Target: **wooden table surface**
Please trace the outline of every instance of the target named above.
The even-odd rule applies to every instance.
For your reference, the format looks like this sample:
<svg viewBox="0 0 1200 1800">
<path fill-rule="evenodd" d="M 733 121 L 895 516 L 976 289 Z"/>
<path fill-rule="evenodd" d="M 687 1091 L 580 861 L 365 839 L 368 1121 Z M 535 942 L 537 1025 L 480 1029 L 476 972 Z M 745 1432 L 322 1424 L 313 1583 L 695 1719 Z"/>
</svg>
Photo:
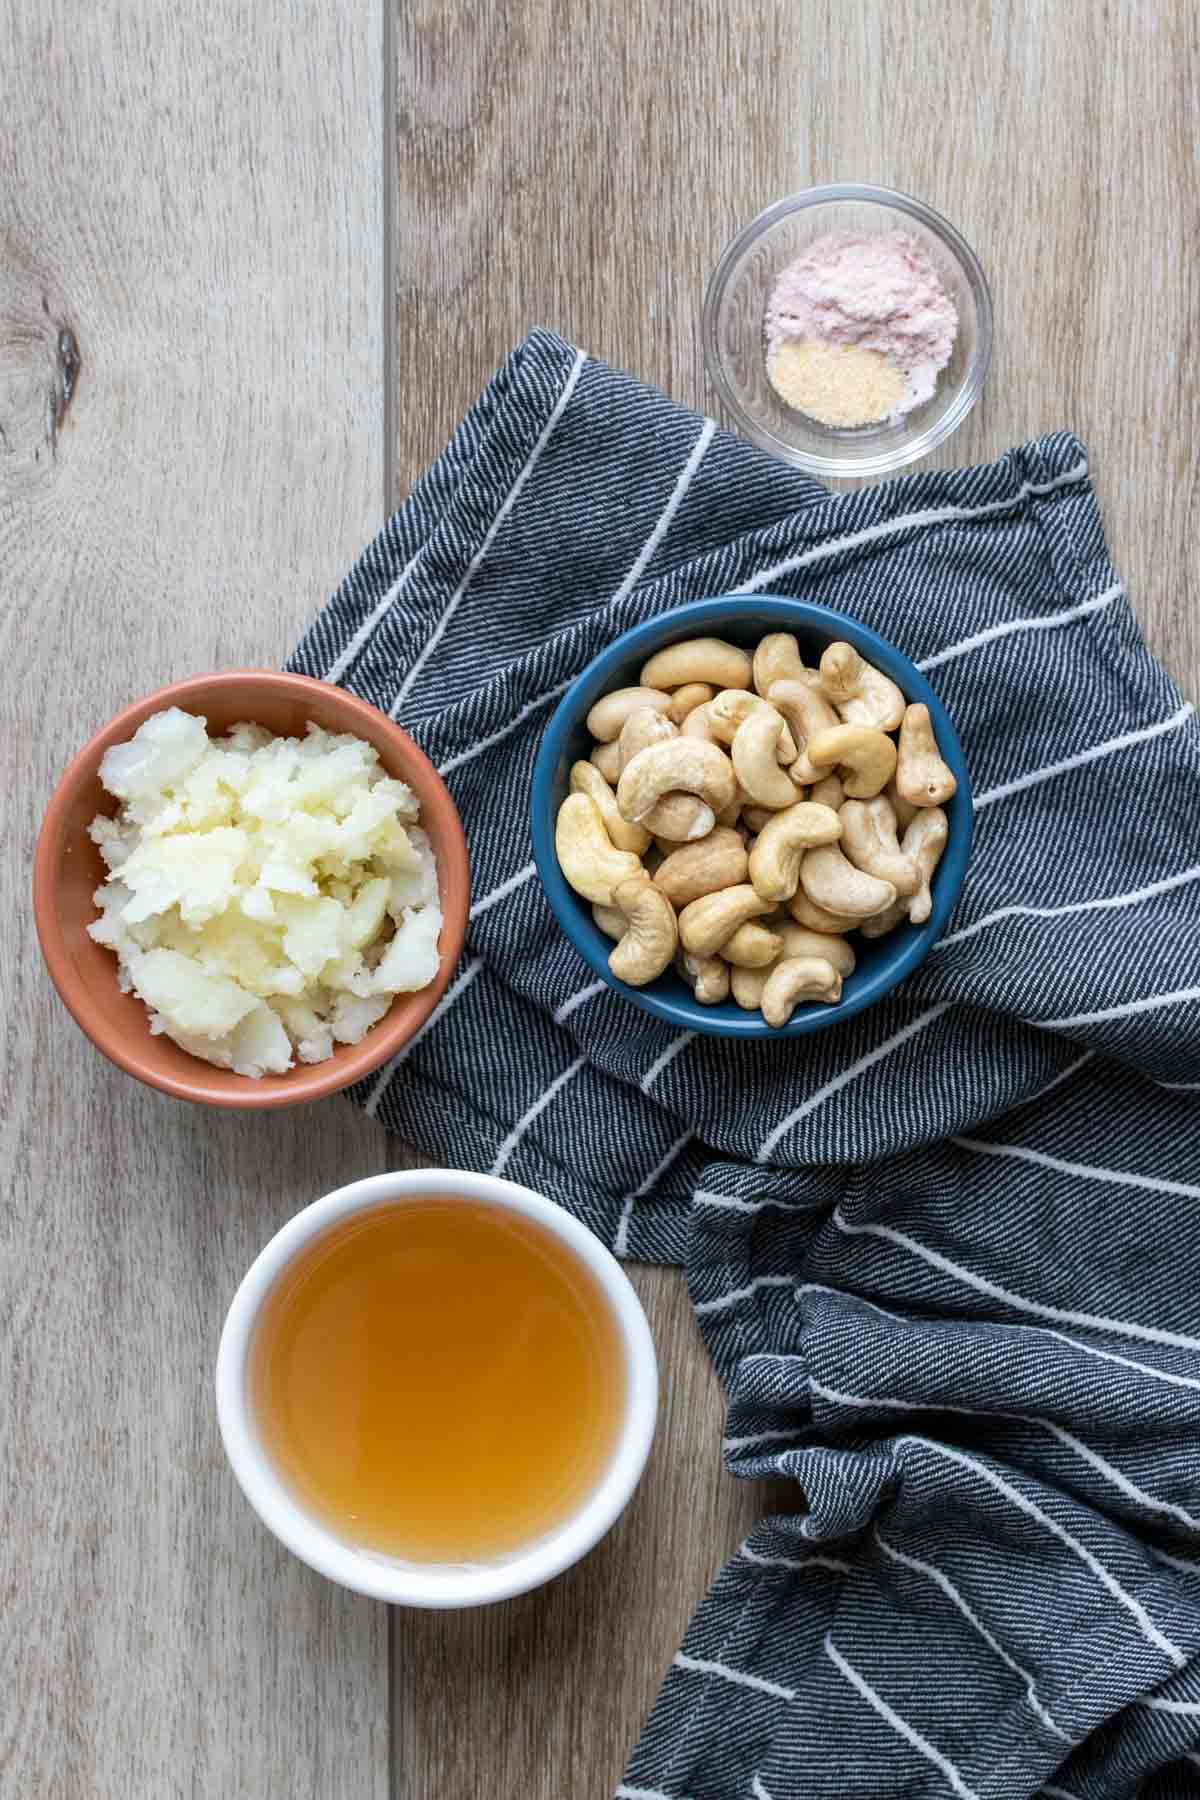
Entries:
<svg viewBox="0 0 1200 1800">
<path fill-rule="evenodd" d="M 1193 700 L 1200 697 L 1195 568 L 1200 167 L 1196 145 L 1198 11 L 1178 0 L 487 0 L 171 0 L 1 0 L 0 16 L 0 753 L 3 757 L 3 1056 L 0 1410 L 0 1795 L 17 1800 L 255 1796 L 257 1800 L 605 1800 L 704 1585 L 771 1497 L 732 1481 L 719 1464 L 721 1402 L 675 1271 L 635 1270 L 662 1353 L 666 1405 L 657 1449 L 635 1506 L 596 1556 L 541 1594 L 470 1616 L 405 1615 L 340 1592 L 281 1551 L 254 1519 L 223 1464 L 210 1392 L 215 1339 L 234 1284 L 265 1237 L 317 1192 L 414 1157 L 342 1102 L 268 1117 L 203 1114 L 142 1089 L 96 1057 L 54 998 L 31 943 L 26 883 L 37 821 L 65 757 L 123 703 L 171 678 L 223 664 L 275 664 L 512 343 L 539 321 L 693 404 L 708 406 L 696 327 L 705 281 L 727 236 L 777 195 L 826 179 L 869 179 L 920 194 L 960 226 L 991 274 L 997 350 L 985 399 L 942 460 L 976 462 L 1042 430 L 1070 425 L 1088 441 L 1113 548 L 1154 645 Z"/>
</svg>

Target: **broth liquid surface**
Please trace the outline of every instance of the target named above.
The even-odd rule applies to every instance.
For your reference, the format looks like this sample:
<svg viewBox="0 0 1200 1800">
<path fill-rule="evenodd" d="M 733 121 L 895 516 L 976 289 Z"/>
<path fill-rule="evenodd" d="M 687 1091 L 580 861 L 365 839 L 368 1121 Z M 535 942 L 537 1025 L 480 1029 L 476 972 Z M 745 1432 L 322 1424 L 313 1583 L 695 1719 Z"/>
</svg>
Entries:
<svg viewBox="0 0 1200 1800">
<path fill-rule="evenodd" d="M 299 1504 L 344 1541 L 395 1558 L 417 1563 L 472 1563 L 500 1559 L 540 1539 L 570 1517 L 596 1486 L 616 1447 L 626 1403 L 627 1377 L 620 1332 L 599 1283 L 574 1254 L 535 1221 L 472 1201 L 429 1197 L 378 1208 L 331 1227 L 288 1265 L 263 1304 L 249 1350 L 250 1399 L 263 1447 Z"/>
</svg>

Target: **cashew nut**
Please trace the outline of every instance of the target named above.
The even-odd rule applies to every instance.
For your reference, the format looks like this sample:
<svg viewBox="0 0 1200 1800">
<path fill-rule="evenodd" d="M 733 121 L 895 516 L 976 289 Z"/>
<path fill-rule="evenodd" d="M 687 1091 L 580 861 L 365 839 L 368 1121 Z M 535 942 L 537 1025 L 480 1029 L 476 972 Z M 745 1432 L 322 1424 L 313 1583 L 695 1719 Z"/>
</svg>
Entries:
<svg viewBox="0 0 1200 1800">
<path fill-rule="evenodd" d="M 557 858 L 563 875 L 574 890 L 587 900 L 605 906 L 613 905 L 615 888 L 623 882 L 634 879 L 648 882 L 639 860 L 633 853 L 616 849 L 609 839 L 600 810 L 589 795 L 577 792 L 566 795 L 557 814 L 555 836 Z"/>
<path fill-rule="evenodd" d="M 751 713 L 736 730 L 731 749 L 733 767 L 741 787 L 755 804 L 774 809 L 788 807 L 795 801 L 796 789 L 788 773 L 779 764 L 779 747 L 784 721 L 775 708 L 764 704 L 759 711 Z"/>
<path fill-rule="evenodd" d="M 694 638 L 670 645 L 647 659 L 634 686 L 600 697 L 587 717 L 594 743 L 587 760 L 575 761 L 554 830 L 560 865 L 569 884 L 589 902 L 597 929 L 616 941 L 608 962 L 615 977 L 638 987 L 655 979 L 672 961 L 701 1004 L 735 1003 L 782 1027 L 802 1000 L 836 1003 L 856 961 L 847 932 L 878 939 L 907 918 L 923 925 L 932 915 L 931 881 L 950 832 L 942 804 L 955 793 L 955 779 L 938 750 L 928 706 L 907 705 L 899 686 L 844 641 L 827 644 L 817 670 L 806 668 L 796 636 L 781 631 L 764 636 L 752 654 L 720 638 Z"/>
<path fill-rule="evenodd" d="M 732 802 L 736 788 L 734 769 L 728 757 L 717 746 L 681 736 L 666 742 L 652 745 L 638 753 L 623 769 L 617 789 L 617 802 L 623 817 L 633 822 L 644 823 L 664 794 L 680 792 L 698 797 L 716 814 Z M 661 828 L 653 822 L 648 827 L 657 834 Z"/>
<path fill-rule="evenodd" d="M 668 646 L 651 657 L 643 667 L 639 679 L 645 687 L 673 689 L 693 683 L 706 682 L 717 689 L 749 687 L 752 671 L 751 657 L 735 645 L 714 637 L 705 637 L 687 640 Z"/>
<path fill-rule="evenodd" d="M 816 904 L 801 888 L 786 904 L 786 910 L 797 925 L 821 934 L 839 934 L 853 930 L 860 925 L 860 919 L 841 913 L 834 912 Z"/>
<path fill-rule="evenodd" d="M 730 971 L 732 997 L 738 1006 L 747 1011 L 759 1010 L 769 971 L 765 969 L 751 969 L 735 965 Z"/>
<path fill-rule="evenodd" d="M 839 845 L 831 844 L 807 852 L 801 864 L 800 879 L 805 892 L 819 906 L 856 920 L 869 917 L 890 905 L 898 897 L 894 885 L 861 871 L 846 859 Z"/>
<path fill-rule="evenodd" d="M 681 729 L 684 736 L 697 738 L 710 743 L 716 743 L 717 739 L 713 730 L 709 714 L 709 703 L 693 709 L 684 720 Z"/>
<path fill-rule="evenodd" d="M 667 793 L 646 817 L 645 826 L 649 832 L 674 844 L 704 837 L 714 826 L 713 810 L 691 794 Z M 666 716 L 640 707 L 631 713 L 624 723 L 618 742 L 621 772 L 642 749 L 678 737 L 678 730 Z"/>
<path fill-rule="evenodd" d="M 731 972 L 728 965 L 718 956 L 702 956 L 683 951 L 675 961 L 682 977 L 691 988 L 696 1000 L 702 1005 L 714 1005 L 722 1003 L 729 996 Z"/>
<path fill-rule="evenodd" d="M 920 810 L 905 832 L 902 846 L 904 853 L 916 864 L 920 883 L 908 906 L 909 919 L 915 924 L 926 923 L 932 910 L 931 879 L 948 840 L 949 824 L 946 814 L 939 806 Z"/>
<path fill-rule="evenodd" d="M 905 799 L 898 791 L 895 776 L 884 791 L 891 804 L 896 821 L 898 831 L 904 831 L 920 810 Z"/>
<path fill-rule="evenodd" d="M 829 963 L 843 979 L 853 973 L 856 963 L 855 951 L 843 936 L 816 932 L 805 929 L 789 921 L 773 926 L 783 939 L 783 957 L 790 959 L 815 957 Z"/>
<path fill-rule="evenodd" d="M 750 853 L 748 866 L 751 883 L 764 899 L 778 902 L 791 899 L 799 885 L 801 861 L 809 849 L 836 842 L 842 834 L 842 824 L 837 813 L 825 806 L 806 801 L 800 801 L 772 815 L 763 826 Z"/>
<path fill-rule="evenodd" d="M 712 829 L 714 820 L 713 810 L 691 795 L 671 793 L 665 796 L 652 810 L 645 822 L 648 831 L 674 843 L 703 837 Z M 640 750 L 652 744 L 664 742 L 677 736 L 677 729 L 666 716 L 640 707 L 630 714 L 623 725 L 618 743 L 622 771 Z"/>
<path fill-rule="evenodd" d="M 639 751 L 654 743 L 667 741 L 678 734 L 677 729 L 667 716 L 650 708 L 640 707 L 630 711 L 624 722 L 617 740 L 620 766 L 617 776 Z"/>
<path fill-rule="evenodd" d="M 859 928 L 864 939 L 877 939 L 887 935 L 908 916 L 908 901 L 899 898 L 877 914 L 859 923 Z"/>
<path fill-rule="evenodd" d="M 745 847 L 737 831 L 729 828 L 718 827 L 701 840 L 676 848 L 665 859 L 653 877 L 655 883 L 675 906 L 681 908 L 706 894 L 746 881 L 748 859 Z"/>
<path fill-rule="evenodd" d="M 734 797 L 730 804 L 717 815 L 717 825 L 724 827 L 736 827 L 740 820 L 742 811 L 749 798 L 739 784 L 735 788 Z"/>
<path fill-rule="evenodd" d="M 627 923 L 625 916 L 617 907 L 595 904 L 591 907 L 593 919 L 598 929 L 606 936 L 618 942 L 625 934 Z"/>
<path fill-rule="evenodd" d="M 592 707 L 587 716 L 587 729 L 598 742 L 609 742 L 617 738 L 626 719 L 631 712 L 643 708 L 649 708 L 655 712 L 666 713 L 671 703 L 671 696 L 649 685 L 618 689 L 602 696 Z"/>
<path fill-rule="evenodd" d="M 737 884 L 699 898 L 684 907 L 679 917 L 680 938 L 686 949 L 698 954 L 709 955 L 716 953 L 748 919 L 759 917 L 772 910 L 771 903 L 764 901 L 749 884 Z"/>
<path fill-rule="evenodd" d="M 609 969 L 616 978 L 632 986 L 644 986 L 666 970 L 675 953 L 678 937 L 675 913 L 666 897 L 641 873 L 637 878 L 618 883 L 614 891 L 615 904 L 628 920 L 627 930 L 609 956 Z"/>
<path fill-rule="evenodd" d="M 741 925 L 721 947 L 720 955 L 728 964 L 745 967 L 766 968 L 777 962 L 783 949 L 783 938 L 776 931 L 752 920 Z"/>
<path fill-rule="evenodd" d="M 879 795 L 870 801 L 847 800 L 841 809 L 842 841 L 846 856 L 859 869 L 893 885 L 899 898 L 916 894 L 920 883 L 920 875 L 915 861 L 903 853 L 897 839 L 894 812 L 885 796 Z"/>
<path fill-rule="evenodd" d="M 662 797 L 646 817 L 646 826 L 665 842 L 675 845 L 699 840 L 710 834 L 714 828 L 716 819 L 713 809 L 693 794 L 671 791 Z"/>
<path fill-rule="evenodd" d="M 828 1004 L 836 1004 L 841 998 L 842 978 L 832 965 L 820 958 L 801 957 L 783 959 L 770 973 L 762 991 L 761 1009 L 768 1026 L 781 1027 L 788 1022 L 797 1004 L 802 1000 L 818 1000 Z"/>
<path fill-rule="evenodd" d="M 714 698 L 715 691 L 710 684 L 702 682 L 693 682 L 684 685 L 676 689 L 671 696 L 671 702 L 667 715 L 677 726 L 681 726 L 688 715 L 697 708 L 706 704 Z"/>
<path fill-rule="evenodd" d="M 769 634 L 760 640 L 753 657 L 753 685 L 760 696 L 768 697 L 771 686 L 779 680 L 802 680 L 805 670 L 797 639 L 790 633 L 779 632 Z"/>
<path fill-rule="evenodd" d="M 825 771 L 814 766 L 807 754 L 807 746 L 811 738 L 835 727 L 840 723 L 837 714 L 821 692 L 802 679 L 784 679 L 773 684 L 767 696 L 770 702 L 784 717 L 791 731 L 798 753 L 790 768 L 791 779 L 798 784 L 810 784 L 819 780 Z"/>
<path fill-rule="evenodd" d="M 914 809 L 900 847 L 917 869 L 919 885 L 911 898 L 900 898 L 880 913 L 862 922 L 861 929 L 864 938 L 875 939 L 885 936 L 907 917 L 915 924 L 926 923 L 932 911 L 931 879 L 948 839 L 949 825 L 945 813 L 939 808 Z"/>
<path fill-rule="evenodd" d="M 896 768 L 896 786 L 901 796 L 915 807 L 942 806 L 955 794 L 957 786 L 956 779 L 940 755 L 927 706 L 913 703 L 907 707 L 900 727 L 898 760 Z"/>
<path fill-rule="evenodd" d="M 609 784 L 614 788 L 619 778 L 621 767 L 619 745 L 616 741 L 597 745 L 592 749 L 589 759 Z"/>
<path fill-rule="evenodd" d="M 900 725 L 905 709 L 905 698 L 900 688 L 888 677 L 865 661 L 849 643 L 837 642 L 827 647 L 821 658 L 820 673 L 823 689 L 834 704 L 843 722 L 892 732 Z"/>
<path fill-rule="evenodd" d="M 892 739 L 882 732 L 868 727 L 839 724 L 808 739 L 805 752 L 812 765 L 822 772 L 836 765 L 849 772 L 842 777 L 846 796 L 855 799 L 869 799 L 880 793 L 897 769 L 897 748 Z"/>
<path fill-rule="evenodd" d="M 598 769 L 589 761 L 578 761 L 571 768 L 569 782 L 570 791 L 588 794 L 597 805 L 610 840 L 616 849 L 642 855 L 650 845 L 650 834 L 642 827 L 628 822 L 620 815 L 613 790 Z"/>
<path fill-rule="evenodd" d="M 719 743 L 730 745 L 742 723 L 753 713 L 775 711 L 768 702 L 757 694 L 743 689 L 725 689 L 707 707 L 707 722 L 712 738 Z M 787 765 L 795 760 L 796 748 L 790 731 L 784 723 L 779 739 L 778 758 L 780 763 Z"/>
<path fill-rule="evenodd" d="M 841 779 L 835 774 L 828 774 L 813 785 L 808 792 L 808 799 L 815 803 L 826 805 L 835 811 L 839 811 L 845 798 L 844 788 Z"/>
</svg>

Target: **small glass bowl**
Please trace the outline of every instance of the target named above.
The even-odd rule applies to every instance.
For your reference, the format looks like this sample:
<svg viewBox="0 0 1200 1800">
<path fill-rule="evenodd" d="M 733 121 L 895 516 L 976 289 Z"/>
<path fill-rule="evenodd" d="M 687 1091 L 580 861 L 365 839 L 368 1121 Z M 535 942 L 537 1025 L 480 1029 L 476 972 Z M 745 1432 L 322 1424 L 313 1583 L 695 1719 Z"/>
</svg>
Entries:
<svg viewBox="0 0 1200 1800">
<path fill-rule="evenodd" d="M 848 183 L 808 189 L 774 203 L 750 223 L 727 246 L 710 281 L 704 305 L 702 333 L 707 371 L 735 425 L 762 447 L 795 466 L 823 477 L 876 477 L 923 457 L 956 430 L 980 396 L 988 370 L 992 340 L 992 302 L 986 278 L 973 251 L 947 221 L 914 197 L 871 185 Z M 958 329 L 950 361 L 939 376 L 933 396 L 899 420 L 855 428 L 828 427 L 786 406 L 767 379 L 764 322 L 767 305 L 779 273 L 822 235 L 849 232 L 878 236 L 899 229 L 924 248 L 958 311 Z"/>
</svg>

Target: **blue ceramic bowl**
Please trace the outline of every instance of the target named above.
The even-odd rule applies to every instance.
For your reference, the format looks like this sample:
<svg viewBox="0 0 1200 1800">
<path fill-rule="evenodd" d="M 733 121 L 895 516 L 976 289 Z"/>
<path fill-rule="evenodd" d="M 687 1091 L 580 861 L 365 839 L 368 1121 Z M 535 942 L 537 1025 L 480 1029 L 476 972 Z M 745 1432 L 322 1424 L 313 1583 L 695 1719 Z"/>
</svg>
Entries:
<svg viewBox="0 0 1200 1800">
<path fill-rule="evenodd" d="M 562 929 L 591 969 L 627 1000 L 673 1025 L 711 1035 L 746 1038 L 803 1036 L 841 1022 L 879 1001 L 917 967 L 941 934 L 958 897 L 965 876 L 972 836 L 971 789 L 963 753 L 949 716 L 922 675 L 901 652 L 852 618 L 807 602 L 775 598 L 727 596 L 690 603 L 628 631 L 595 659 L 568 690 L 545 731 L 534 769 L 531 802 L 533 851 L 546 896 Z M 858 963 L 835 1007 L 812 1002 L 798 1007 L 785 1028 L 770 1028 L 757 1012 L 746 1012 L 731 1002 L 703 1007 L 672 970 L 644 988 L 632 988 L 614 979 L 607 964 L 612 946 L 592 921 L 590 906 L 566 884 L 554 851 L 554 817 L 568 790 L 569 767 L 593 748 L 585 721 L 592 704 L 605 692 L 637 683 L 640 668 L 655 651 L 680 639 L 715 635 L 752 649 L 765 634 L 778 631 L 794 632 L 806 661 L 814 666 L 828 643 L 845 640 L 897 683 L 910 701 L 928 705 L 941 754 L 957 778 L 957 793 L 947 807 L 949 838 L 933 881 L 933 908 L 929 920 L 918 928 L 906 923 L 881 940 L 853 939 Z"/>
</svg>

